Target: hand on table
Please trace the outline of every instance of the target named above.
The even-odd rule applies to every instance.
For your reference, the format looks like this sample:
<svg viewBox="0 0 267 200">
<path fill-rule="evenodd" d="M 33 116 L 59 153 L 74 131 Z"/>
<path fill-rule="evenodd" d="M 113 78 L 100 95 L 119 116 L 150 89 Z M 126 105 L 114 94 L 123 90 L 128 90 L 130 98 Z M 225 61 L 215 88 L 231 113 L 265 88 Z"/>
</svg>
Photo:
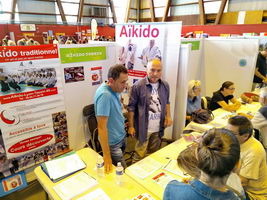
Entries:
<svg viewBox="0 0 267 200">
<path fill-rule="evenodd" d="M 104 161 L 104 165 L 105 173 L 109 174 L 110 173 L 112 172 L 113 168 L 112 164 L 112 160 L 110 156 L 111 155 L 106 156 L 104 155 L 103 157 Z"/>
</svg>

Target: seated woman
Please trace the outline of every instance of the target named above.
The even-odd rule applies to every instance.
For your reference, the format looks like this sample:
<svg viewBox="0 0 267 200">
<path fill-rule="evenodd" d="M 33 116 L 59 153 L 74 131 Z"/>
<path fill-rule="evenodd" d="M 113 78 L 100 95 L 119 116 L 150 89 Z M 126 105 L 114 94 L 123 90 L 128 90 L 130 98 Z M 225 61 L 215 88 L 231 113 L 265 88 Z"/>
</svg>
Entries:
<svg viewBox="0 0 267 200">
<path fill-rule="evenodd" d="M 187 183 L 195 178 L 197 179 L 200 177 L 201 173 L 200 169 L 197 167 L 198 163 L 198 161 L 196 157 L 196 150 L 198 146 L 197 143 L 193 143 L 190 145 L 179 154 L 177 160 L 178 167 L 186 174 L 187 174 L 191 177 L 190 178 L 186 178 L 182 181 L 186 183 Z M 240 199 L 245 199 L 245 193 L 241 183 L 241 181 L 237 173 L 232 172 L 227 180 L 226 185 L 227 188 L 233 191 L 236 195 L 240 197 Z M 236 172 L 238 172 L 240 167 L 236 167 Z"/>
<path fill-rule="evenodd" d="M 199 80 L 190 80 L 188 84 L 188 95 L 187 102 L 186 119 L 187 123 L 191 121 L 191 116 L 192 112 L 193 112 L 201 108 L 201 99 L 200 95 L 201 89 L 200 87 L 201 83 Z"/>
<path fill-rule="evenodd" d="M 229 112 L 236 111 L 241 105 L 241 103 L 235 99 L 233 95 L 235 88 L 234 83 L 230 81 L 225 81 L 227 82 L 224 82 L 219 90 L 213 93 L 213 96 L 212 96 L 209 109 L 213 111 L 214 110 L 218 108 L 222 108 L 226 110 L 227 111 L 231 111 Z M 234 104 L 229 105 L 229 100 Z"/>
<path fill-rule="evenodd" d="M 237 165 L 240 157 L 240 146 L 238 141 L 234 134 L 228 130 L 223 128 L 221 129 L 212 129 L 207 131 L 203 136 L 195 150 L 195 152 L 197 159 L 197 167 L 200 171 L 199 178 L 195 179 L 187 184 L 179 182 L 175 180 L 170 182 L 167 186 L 164 192 L 163 200 L 195 200 L 193 199 L 202 200 L 214 199 L 219 200 L 236 200 L 240 199 L 232 191 L 227 188 L 226 183 L 229 176 L 234 169 Z"/>
</svg>

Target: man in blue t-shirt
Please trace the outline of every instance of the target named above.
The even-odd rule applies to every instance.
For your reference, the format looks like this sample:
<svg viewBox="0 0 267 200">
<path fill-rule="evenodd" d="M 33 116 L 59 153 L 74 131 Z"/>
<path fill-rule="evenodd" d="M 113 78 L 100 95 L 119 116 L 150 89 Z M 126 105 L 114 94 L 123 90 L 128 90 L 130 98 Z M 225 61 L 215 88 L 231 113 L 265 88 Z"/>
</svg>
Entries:
<svg viewBox="0 0 267 200">
<path fill-rule="evenodd" d="M 120 161 L 125 169 L 126 165 L 125 161 L 123 158 L 123 152 L 125 148 L 125 140 L 124 117 L 122 111 L 122 105 L 120 99 L 120 93 L 125 89 L 128 78 L 128 73 L 126 68 L 122 65 L 117 65 L 112 66 L 109 70 L 108 75 L 108 82 L 101 85 L 97 90 L 94 99 L 95 111 L 97 119 L 98 125 L 98 132 L 100 137 L 100 141 L 103 153 L 104 163 L 105 172 L 108 173 L 112 172 L 112 162 L 115 166 Z"/>
</svg>

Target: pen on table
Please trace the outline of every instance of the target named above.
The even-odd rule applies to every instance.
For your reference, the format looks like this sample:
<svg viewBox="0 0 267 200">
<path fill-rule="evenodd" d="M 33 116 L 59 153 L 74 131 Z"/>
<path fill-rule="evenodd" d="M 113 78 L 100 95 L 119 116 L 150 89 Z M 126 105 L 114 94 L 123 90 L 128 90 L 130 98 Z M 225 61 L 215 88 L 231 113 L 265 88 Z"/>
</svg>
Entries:
<svg viewBox="0 0 267 200">
<path fill-rule="evenodd" d="M 167 163 L 163 168 L 166 168 L 168 165 L 172 160 L 170 159 Z"/>
</svg>

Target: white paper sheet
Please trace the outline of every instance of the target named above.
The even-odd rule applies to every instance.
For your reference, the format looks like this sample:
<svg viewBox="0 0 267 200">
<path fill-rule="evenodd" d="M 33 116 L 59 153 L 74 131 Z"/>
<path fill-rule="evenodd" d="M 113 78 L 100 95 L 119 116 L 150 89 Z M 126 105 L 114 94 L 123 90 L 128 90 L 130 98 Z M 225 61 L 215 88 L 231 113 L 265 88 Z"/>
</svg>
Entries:
<svg viewBox="0 0 267 200">
<path fill-rule="evenodd" d="M 62 200 L 69 200 L 77 195 L 82 193 L 98 184 L 98 182 L 93 178 L 84 172 L 81 172 L 59 183 L 53 187 L 53 188 Z"/>
<path fill-rule="evenodd" d="M 58 159 L 47 161 L 45 164 L 47 168 L 47 171 L 51 179 L 55 180 L 59 178 L 77 171 L 86 167 L 85 163 L 83 162 L 77 154 L 72 154 Z"/>
<path fill-rule="evenodd" d="M 172 177 L 173 176 L 167 174 L 163 172 L 162 172 L 158 174 L 152 178 L 154 182 L 158 184 L 163 188 L 161 189 L 165 189 L 168 183 L 173 180 L 177 180 L 176 179 Z"/>
<path fill-rule="evenodd" d="M 78 200 L 111 200 L 107 194 L 100 188 L 97 189 L 79 198 L 76 199 Z"/>
<path fill-rule="evenodd" d="M 149 157 L 146 157 L 146 158 L 129 167 L 128 170 L 136 176 L 142 179 L 143 179 L 150 175 L 157 170 L 162 167 L 162 164 L 153 159 Z"/>
<path fill-rule="evenodd" d="M 177 161 L 175 160 L 170 160 L 168 163 L 163 169 L 170 172 L 183 178 L 190 178 L 190 176 L 184 173 L 183 172 L 179 167 L 178 168 Z"/>
</svg>

